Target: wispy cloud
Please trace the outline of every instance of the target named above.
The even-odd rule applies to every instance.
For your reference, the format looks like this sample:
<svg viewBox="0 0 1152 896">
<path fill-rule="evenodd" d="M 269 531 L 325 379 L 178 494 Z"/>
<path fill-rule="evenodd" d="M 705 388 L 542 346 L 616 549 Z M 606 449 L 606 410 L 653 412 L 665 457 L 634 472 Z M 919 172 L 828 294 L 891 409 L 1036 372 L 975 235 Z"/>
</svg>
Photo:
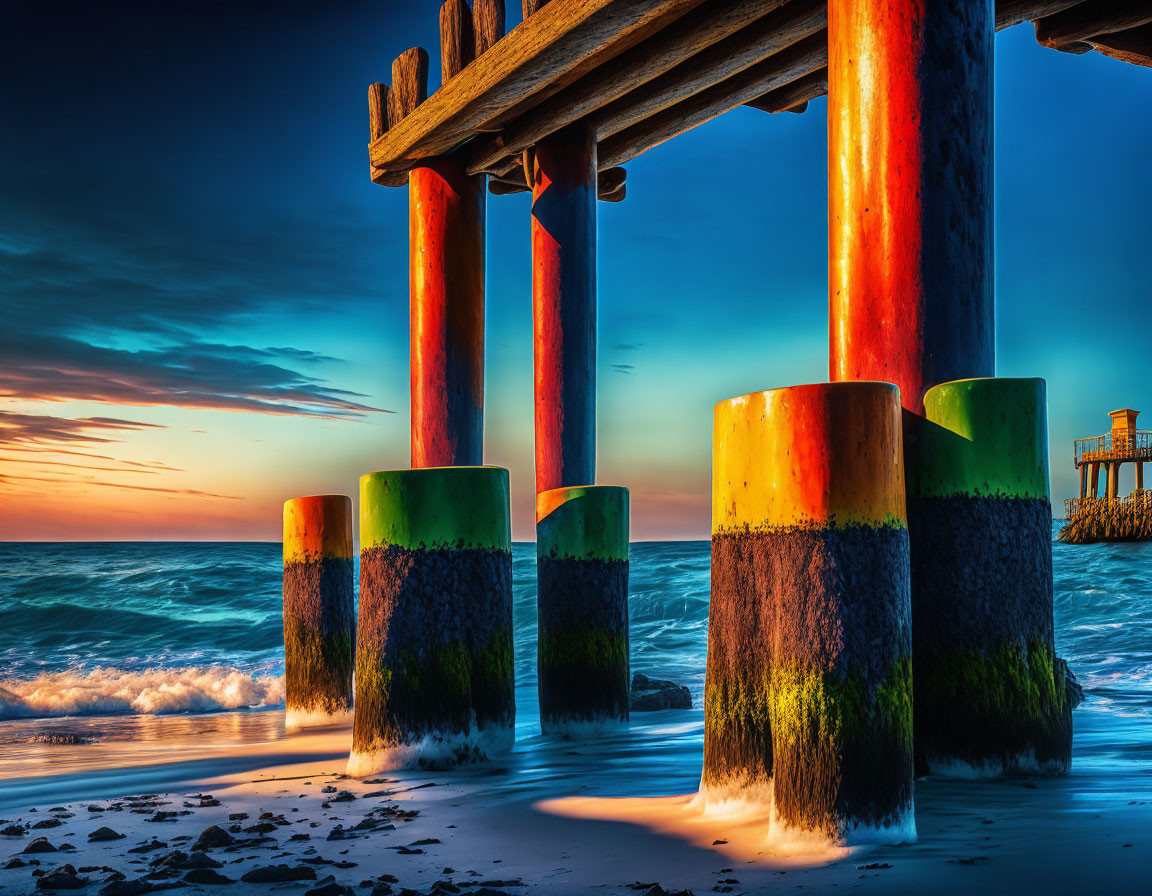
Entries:
<svg viewBox="0 0 1152 896">
<path fill-rule="evenodd" d="M 159 425 L 106 417 L 68 418 L 45 415 L 34 415 L 0 411 L 0 444 L 7 450 L 18 450 L 10 447 L 15 444 L 30 443 L 43 445 L 75 442 L 108 443 L 119 440 L 103 434 L 112 431 L 129 431 L 166 428 Z M 104 456 L 91 455 L 100 459 L 112 459 Z"/>
<path fill-rule="evenodd" d="M 234 500 L 243 500 L 241 496 L 217 494 L 194 489 L 177 489 L 116 483 L 96 479 L 92 477 L 64 478 L 0 474 L 0 486 L 29 482 L 104 487 L 126 490 L 151 492 L 207 498 Z"/>
</svg>

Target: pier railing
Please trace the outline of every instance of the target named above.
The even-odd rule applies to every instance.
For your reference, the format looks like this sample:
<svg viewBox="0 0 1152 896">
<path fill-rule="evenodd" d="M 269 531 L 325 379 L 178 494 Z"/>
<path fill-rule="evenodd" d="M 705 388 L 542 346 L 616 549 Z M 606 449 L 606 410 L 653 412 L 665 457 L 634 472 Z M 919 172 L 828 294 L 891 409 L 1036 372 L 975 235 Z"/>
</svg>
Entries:
<svg viewBox="0 0 1152 896">
<path fill-rule="evenodd" d="M 1065 518 L 1070 521 L 1079 513 L 1097 507 L 1102 508 L 1109 505 L 1115 508 L 1130 508 L 1152 511 L 1152 490 L 1143 490 L 1134 492 L 1127 497 L 1110 499 L 1106 497 L 1090 497 L 1065 499 Z"/>
<path fill-rule="evenodd" d="M 1075 464 L 1079 466 L 1085 463 L 1112 461 L 1123 461 L 1152 462 L 1152 431 L 1136 430 L 1118 430 L 1114 432 L 1095 437 L 1076 440 L 1074 444 Z"/>
</svg>

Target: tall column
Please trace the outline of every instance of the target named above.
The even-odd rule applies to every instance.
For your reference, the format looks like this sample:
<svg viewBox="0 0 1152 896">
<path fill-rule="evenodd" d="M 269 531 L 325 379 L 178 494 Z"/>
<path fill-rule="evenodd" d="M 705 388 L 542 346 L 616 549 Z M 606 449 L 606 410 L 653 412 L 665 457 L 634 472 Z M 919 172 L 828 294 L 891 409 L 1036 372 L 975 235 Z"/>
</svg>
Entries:
<svg viewBox="0 0 1152 896">
<path fill-rule="evenodd" d="M 358 777 L 400 767 L 442 767 L 482 760 L 507 751 L 512 745 L 515 714 L 508 470 L 492 466 L 382 471 L 367 474 L 360 479 L 360 595 L 355 667 L 354 724 L 347 773 Z"/>
<path fill-rule="evenodd" d="M 1062 774 L 1068 771 L 1072 736 L 1071 704 L 1066 689 L 1066 671 L 1054 648 L 1052 542 L 1045 381 L 1031 378 L 983 378 L 936 385 L 925 396 L 926 423 L 915 429 L 918 438 L 905 440 L 911 571 L 915 738 L 920 772 L 971 777 L 1026 773 Z"/>
<path fill-rule="evenodd" d="M 459 161 L 437 158 L 410 173 L 410 275 L 411 462 L 413 467 L 482 465 L 484 362 L 484 302 L 485 186 L 483 177 L 468 177 Z"/>
<path fill-rule="evenodd" d="M 1088 480 L 1088 469 L 1089 465 L 1085 464 L 1079 468 L 1080 478 L 1080 487 L 1079 496 L 1081 500 L 1087 496 Z"/>
<path fill-rule="evenodd" d="M 1118 481 L 1119 477 L 1120 462 L 1112 461 L 1107 464 L 1107 496 L 1110 501 L 1114 500 L 1118 497 L 1119 489 Z"/>
<path fill-rule="evenodd" d="M 1144 487 L 1143 482 L 1143 463 L 1138 461 L 1135 465 L 1135 481 L 1134 486 L 1136 491 L 1143 490 Z"/>
<path fill-rule="evenodd" d="M 1090 463 L 1090 483 L 1089 487 L 1090 497 L 1094 499 L 1098 497 L 1099 489 L 1099 481 L 1100 463 Z"/>
<path fill-rule="evenodd" d="M 851 842 L 914 840 L 913 798 L 912 635 L 909 600 L 909 551 L 901 444 L 901 413 L 898 392 L 891 384 L 869 382 L 805 385 L 742 396 L 717 404 L 714 413 L 712 575 L 708 631 L 702 795 L 708 802 L 761 801 L 771 806 L 773 824 Z"/>
<path fill-rule="evenodd" d="M 899 385 L 903 407 L 920 415 L 926 389 L 944 381 L 994 375 L 992 174 L 993 0 L 830 0 L 828 7 L 829 60 L 828 149 L 829 177 L 830 379 L 835 380 L 880 380 Z"/>
<path fill-rule="evenodd" d="M 596 148 L 594 135 L 585 128 L 574 126 L 550 136 L 535 147 L 533 168 L 532 239 L 534 348 L 536 493 L 564 486 L 587 485 L 595 482 L 596 244 Z"/>
</svg>

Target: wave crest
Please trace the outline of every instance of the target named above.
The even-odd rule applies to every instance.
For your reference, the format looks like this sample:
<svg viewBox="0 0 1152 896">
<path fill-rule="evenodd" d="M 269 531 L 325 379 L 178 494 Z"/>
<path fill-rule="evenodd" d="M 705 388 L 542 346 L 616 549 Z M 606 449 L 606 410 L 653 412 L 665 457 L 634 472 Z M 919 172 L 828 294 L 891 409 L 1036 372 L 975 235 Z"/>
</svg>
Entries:
<svg viewBox="0 0 1152 896">
<path fill-rule="evenodd" d="M 105 667 L 96 668 L 86 673 L 74 672 L 51 673 L 27 680 L 0 680 L 0 721 L 9 719 L 142 713 L 148 714 L 196 713 L 280 705 L 284 704 L 284 680 L 282 676 L 250 674 L 227 665 L 134 671 Z"/>
</svg>

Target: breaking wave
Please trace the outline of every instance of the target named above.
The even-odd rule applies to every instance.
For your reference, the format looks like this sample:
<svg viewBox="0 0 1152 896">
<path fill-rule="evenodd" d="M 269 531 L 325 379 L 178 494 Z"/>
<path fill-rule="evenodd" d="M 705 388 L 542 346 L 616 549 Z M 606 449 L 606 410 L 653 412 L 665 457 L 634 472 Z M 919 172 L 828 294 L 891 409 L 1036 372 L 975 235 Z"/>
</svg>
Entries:
<svg viewBox="0 0 1152 896">
<path fill-rule="evenodd" d="M 28 680 L 0 679 L 0 720 L 141 713 L 146 714 L 196 713 L 278 706 L 284 704 L 284 681 L 282 676 L 252 674 L 228 666 L 209 666 L 133 671 L 102 666 L 86 672 L 49 672 Z"/>
</svg>

